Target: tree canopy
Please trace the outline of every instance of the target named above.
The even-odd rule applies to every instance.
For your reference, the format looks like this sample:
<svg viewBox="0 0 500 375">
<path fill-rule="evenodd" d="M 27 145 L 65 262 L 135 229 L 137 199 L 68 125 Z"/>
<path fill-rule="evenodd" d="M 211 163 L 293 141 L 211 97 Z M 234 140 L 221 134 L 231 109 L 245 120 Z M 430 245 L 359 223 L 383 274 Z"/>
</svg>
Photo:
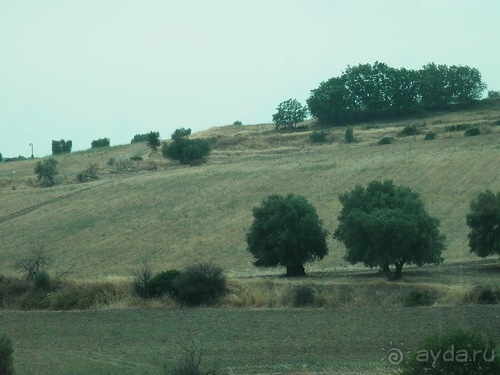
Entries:
<svg viewBox="0 0 500 375">
<path fill-rule="evenodd" d="M 485 257 L 491 255 L 496 254 L 500 255 L 500 192 L 494 194 L 491 190 L 487 190 L 479 193 L 477 197 L 470 203 L 470 211 L 466 216 L 466 222 L 470 229 L 468 236 L 470 251 L 481 257 Z"/>
<path fill-rule="evenodd" d="M 154 132 L 155 131 L 150 131 L 152 132 L 147 133 L 147 141 L 148 147 L 150 147 L 154 152 L 160 145 L 160 135 L 158 131 Z"/>
<path fill-rule="evenodd" d="M 320 83 L 319 87 L 312 90 L 307 102 L 310 113 L 322 123 L 337 125 L 341 125 L 346 123 L 370 120 L 410 114 L 423 109 L 446 109 L 457 106 L 464 106 L 472 104 L 481 98 L 486 86 L 481 80 L 481 74 L 477 69 L 466 66 L 456 66 L 438 65 L 431 63 L 424 66 L 419 70 L 411 70 L 403 68 L 397 69 L 380 62 L 372 64 L 361 64 L 353 67 L 348 66 L 339 77 L 335 77 Z"/>
<path fill-rule="evenodd" d="M 394 185 L 392 181 L 373 181 L 365 188 L 358 185 L 351 191 L 341 195 L 339 199 L 342 205 L 342 209 L 339 218 L 339 225 L 334 234 L 334 238 L 345 244 L 347 252 L 346 260 L 353 264 L 360 262 L 369 267 L 380 267 L 389 273 L 389 265 L 395 265 L 394 279 L 401 279 L 402 269 L 405 264 L 414 264 L 420 266 L 427 264 L 437 264 L 442 261 L 441 254 L 444 249 L 444 236 L 439 233 L 439 221 L 428 214 L 419 195 L 407 187 Z"/>
<path fill-rule="evenodd" d="M 205 161 L 211 150 L 210 142 L 202 139 L 190 139 L 186 137 L 191 134 L 191 129 L 180 128 L 175 130 L 171 137 L 172 141 L 168 143 L 164 143 L 162 147 L 162 152 L 163 156 L 178 161 L 182 164 L 191 164 L 197 161 Z"/>
<path fill-rule="evenodd" d="M 297 123 L 304 121 L 307 116 L 308 111 L 307 107 L 302 105 L 295 99 L 288 99 L 288 100 L 281 102 L 277 108 L 277 112 L 273 116 L 273 121 L 277 129 L 282 128 L 291 128 L 295 127 Z"/>
<path fill-rule="evenodd" d="M 62 139 L 58 141 L 56 140 L 52 140 L 52 155 L 56 155 L 64 153 L 70 153 L 72 149 L 72 141 L 70 140 L 66 141 Z"/>
<path fill-rule="evenodd" d="M 252 208 L 254 220 L 246 236 L 246 241 L 248 245 L 248 250 L 254 257 L 254 265 L 258 267 L 271 267 L 282 266 L 287 268 L 287 276 L 300 276 L 305 275 L 304 264 L 316 260 L 321 260 L 328 252 L 326 240 L 327 233 L 313 206 L 302 196 L 297 196 L 290 194 L 286 196 L 272 195 L 263 200 L 260 206 Z"/>
</svg>

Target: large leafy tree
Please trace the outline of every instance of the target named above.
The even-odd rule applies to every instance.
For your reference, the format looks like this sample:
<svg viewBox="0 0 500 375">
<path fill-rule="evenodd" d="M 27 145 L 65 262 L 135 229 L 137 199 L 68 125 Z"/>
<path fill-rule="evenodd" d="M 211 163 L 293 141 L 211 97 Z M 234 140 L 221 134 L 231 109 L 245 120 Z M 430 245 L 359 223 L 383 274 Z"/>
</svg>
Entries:
<svg viewBox="0 0 500 375">
<path fill-rule="evenodd" d="M 311 94 L 307 100 L 307 105 L 312 116 L 318 119 L 318 121 L 324 124 L 342 125 L 350 121 L 351 112 L 355 106 L 352 96 L 346 86 L 346 79 L 343 75 L 342 77 L 335 77 L 320 83 L 318 88 L 311 90 Z"/>
<path fill-rule="evenodd" d="M 308 109 L 295 99 L 288 99 L 288 100 L 281 102 L 277 108 L 277 112 L 273 116 L 273 121 L 278 129 L 281 127 L 290 128 L 295 127 L 297 123 L 304 121 L 308 113 Z"/>
<path fill-rule="evenodd" d="M 365 188 L 359 185 L 351 191 L 341 195 L 339 199 L 343 207 L 339 216 L 339 225 L 334 234 L 334 238 L 344 243 L 347 251 L 346 260 L 353 264 L 360 262 L 369 267 L 381 267 L 388 273 L 390 264 L 395 266 L 394 279 L 400 279 L 402 275 L 402 267 L 407 264 L 414 264 L 420 266 L 427 264 L 437 264 L 442 261 L 441 254 L 444 249 L 444 237 L 439 231 L 439 221 L 428 214 L 419 195 L 407 187 L 394 185 L 392 181 L 373 181 Z"/>
<path fill-rule="evenodd" d="M 500 192 L 494 194 L 491 190 L 487 190 L 479 193 L 477 197 L 470 203 L 470 211 L 466 216 L 466 222 L 470 229 L 468 236 L 470 251 L 481 257 L 485 257 L 491 255 L 496 254 L 500 255 Z"/>
<path fill-rule="evenodd" d="M 260 206 L 253 208 L 254 221 L 246 235 L 246 241 L 248 245 L 248 250 L 254 257 L 254 265 L 258 267 L 272 267 L 281 266 L 286 267 L 287 276 L 300 276 L 305 275 L 304 264 L 316 260 L 321 260 L 328 252 L 326 240 L 327 233 L 313 206 L 302 196 L 297 196 L 290 194 L 286 196 L 272 195 L 263 200 Z"/>
</svg>

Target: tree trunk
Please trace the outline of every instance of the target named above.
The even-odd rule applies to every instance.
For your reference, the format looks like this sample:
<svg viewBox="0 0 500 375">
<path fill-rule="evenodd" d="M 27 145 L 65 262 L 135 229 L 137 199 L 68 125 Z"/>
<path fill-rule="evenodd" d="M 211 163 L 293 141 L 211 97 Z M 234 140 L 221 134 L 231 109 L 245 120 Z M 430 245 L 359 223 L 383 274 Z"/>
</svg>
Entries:
<svg viewBox="0 0 500 375">
<path fill-rule="evenodd" d="M 386 260 L 383 265 L 382 270 L 382 271 L 387 278 L 390 278 L 391 274 L 391 272 L 389 266 L 389 262 L 390 261 Z"/>
<path fill-rule="evenodd" d="M 402 270 L 404 263 L 402 262 L 396 262 L 395 264 L 396 270 L 395 268 L 394 280 L 397 281 L 401 279 L 402 275 Z"/>
<path fill-rule="evenodd" d="M 295 264 L 294 264 L 286 266 L 287 271 L 286 276 L 289 277 L 305 276 L 305 270 L 303 265 L 299 263 Z"/>
</svg>

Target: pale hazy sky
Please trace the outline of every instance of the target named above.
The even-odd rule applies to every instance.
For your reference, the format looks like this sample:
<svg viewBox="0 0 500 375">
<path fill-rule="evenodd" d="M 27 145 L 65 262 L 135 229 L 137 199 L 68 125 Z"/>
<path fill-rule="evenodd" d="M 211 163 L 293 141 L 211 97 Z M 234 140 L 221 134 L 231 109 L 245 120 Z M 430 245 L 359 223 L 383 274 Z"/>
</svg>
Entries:
<svg viewBox="0 0 500 375">
<path fill-rule="evenodd" d="M 4 157 L 30 156 L 29 142 L 34 144 L 35 157 L 51 154 L 51 140 L 73 140 L 73 151 L 89 149 L 92 140 L 107 137 L 113 145 L 129 143 L 135 134 L 159 130 L 162 139 L 167 139 L 176 128 L 189 127 L 196 131 L 241 120 L 244 124 L 270 123 L 278 103 L 294 97 L 303 103 L 320 82 L 339 75 L 347 66 L 380 61 L 392 66 L 418 69 L 428 62 L 451 65 L 465 65 L 478 68 L 489 90 L 500 90 L 500 0 L 210 0 L 0 0 L 0 151 Z"/>
</svg>

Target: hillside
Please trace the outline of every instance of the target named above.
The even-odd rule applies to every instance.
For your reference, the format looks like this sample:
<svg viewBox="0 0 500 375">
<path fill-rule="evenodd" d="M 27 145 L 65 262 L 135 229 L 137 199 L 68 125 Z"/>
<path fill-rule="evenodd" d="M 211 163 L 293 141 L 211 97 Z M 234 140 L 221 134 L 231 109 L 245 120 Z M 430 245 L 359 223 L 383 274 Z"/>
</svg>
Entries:
<svg viewBox="0 0 500 375">
<path fill-rule="evenodd" d="M 329 129 L 328 143 L 312 144 L 308 137 L 315 123 L 307 123 L 308 129 L 301 132 L 281 134 L 275 132 L 272 124 L 217 127 L 192 135 L 210 140 L 215 147 L 207 165 L 183 167 L 164 159 L 159 151 L 151 153 L 144 144 L 124 145 L 96 151 L 84 151 L 58 157 L 61 184 L 48 188 L 34 187 L 35 176 L 33 170 L 36 160 L 0 163 L 0 273 L 7 274 L 15 272 L 14 264 L 27 253 L 33 240 L 42 244 L 51 256 L 54 265 L 62 268 L 74 265 L 73 274 L 75 278 L 129 277 L 145 259 L 157 270 L 183 266 L 199 260 L 211 260 L 222 266 L 233 276 L 283 272 L 279 270 L 256 271 L 246 250 L 245 233 L 252 220 L 252 208 L 268 195 L 292 193 L 304 195 L 314 205 L 330 234 L 335 230 L 340 206 L 337 196 L 359 184 L 366 184 L 372 180 L 393 179 L 395 183 L 409 186 L 420 194 L 431 214 L 441 220 L 442 230 L 447 237 L 444 259 L 448 262 L 476 259 L 468 251 L 465 218 L 471 198 L 484 189 L 500 190 L 500 101 L 472 110 L 435 114 L 426 118 L 356 125 L 353 132 L 360 142 L 347 145 L 343 139 L 345 128 Z M 343 260 L 344 248 L 329 236 L 330 254 L 321 262 L 307 266 L 306 271 L 319 271 L 352 268 Z M 99 164 L 99 180 L 78 185 L 74 178 L 91 163 Z M 481 136 L 464 137 L 463 131 L 449 131 L 451 125 L 465 124 L 481 128 Z M 396 135 L 407 125 L 415 125 L 422 131 L 421 135 L 402 137 Z M 385 136 L 395 137 L 394 144 L 379 146 L 376 141 Z M 424 142 L 424 133 L 436 130 L 437 139 Z M 145 159 L 138 163 L 129 161 L 135 154 Z"/>
</svg>

